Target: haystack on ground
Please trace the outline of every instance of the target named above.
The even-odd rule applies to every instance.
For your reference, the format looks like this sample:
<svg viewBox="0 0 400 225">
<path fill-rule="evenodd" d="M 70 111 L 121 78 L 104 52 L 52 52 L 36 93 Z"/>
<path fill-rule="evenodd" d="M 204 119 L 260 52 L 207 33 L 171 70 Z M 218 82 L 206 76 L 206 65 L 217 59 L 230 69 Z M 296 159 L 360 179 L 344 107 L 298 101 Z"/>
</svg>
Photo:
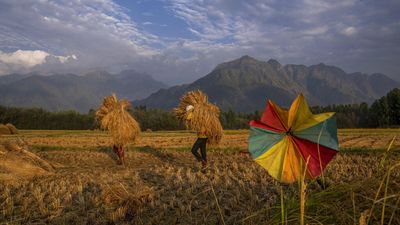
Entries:
<svg viewBox="0 0 400 225">
<path fill-rule="evenodd" d="M 105 97 L 102 104 L 96 113 L 96 117 L 98 121 L 100 121 L 101 128 L 106 130 L 110 132 L 112 138 L 113 144 L 119 146 L 123 146 L 130 142 L 134 142 L 140 133 L 140 127 L 138 123 L 127 110 L 128 110 L 131 105 L 129 101 L 124 99 L 119 101 L 118 100 L 115 94 Z"/>
<path fill-rule="evenodd" d="M 3 135 L 1 134 L 5 135 L 9 135 L 11 134 L 10 130 L 6 125 L 2 124 L 0 124 L 0 135 Z"/>
<path fill-rule="evenodd" d="M 219 115 L 220 111 L 218 107 L 213 104 L 208 102 L 208 98 L 206 94 L 199 90 L 189 92 L 182 97 L 178 106 L 174 111 L 178 119 L 185 122 L 186 126 L 200 134 L 205 134 L 208 138 L 208 144 L 218 144 L 221 139 L 223 134 L 223 130 L 221 124 L 219 120 Z M 192 116 L 191 120 L 187 120 L 188 114 L 187 107 L 191 105 L 194 108 L 191 110 Z"/>
<path fill-rule="evenodd" d="M 49 175 L 54 172 L 54 168 L 52 165 L 35 154 L 29 151 L 27 145 L 20 140 L 18 141 L 8 141 L 0 143 L 0 182 L 4 182 L 12 185 L 39 176 Z"/>
<path fill-rule="evenodd" d="M 13 124 L 9 123 L 8 122 L 5 126 L 9 129 L 11 134 L 18 134 L 18 130 Z"/>
</svg>

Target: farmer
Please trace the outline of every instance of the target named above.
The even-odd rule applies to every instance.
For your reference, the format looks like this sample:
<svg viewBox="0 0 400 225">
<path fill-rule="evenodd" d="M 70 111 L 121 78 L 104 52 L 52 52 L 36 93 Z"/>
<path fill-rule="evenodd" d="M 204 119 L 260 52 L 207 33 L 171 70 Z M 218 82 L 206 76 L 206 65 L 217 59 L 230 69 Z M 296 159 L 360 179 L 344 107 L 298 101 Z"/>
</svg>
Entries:
<svg viewBox="0 0 400 225">
<path fill-rule="evenodd" d="M 131 105 L 129 101 L 125 99 L 119 101 L 114 93 L 110 96 L 106 96 L 103 100 L 102 104 L 96 112 L 96 118 L 100 123 L 101 128 L 108 131 L 111 137 L 112 141 L 112 147 L 114 152 L 118 157 L 121 165 L 125 166 L 125 159 L 124 148 L 127 144 L 136 140 L 140 133 L 140 126 L 133 116 L 127 111 Z"/>
<path fill-rule="evenodd" d="M 120 161 L 120 165 L 125 166 L 124 155 L 124 150 L 122 146 L 120 145 L 115 145 L 114 143 L 113 148 L 113 150 L 115 154 L 117 154 L 118 157 Z"/>
<path fill-rule="evenodd" d="M 206 153 L 207 137 L 205 133 L 197 132 L 197 139 L 193 146 L 191 150 L 192 153 L 198 161 L 202 163 L 202 171 L 205 171 L 208 166 L 207 162 Z M 193 112 L 194 106 L 190 105 L 186 106 L 187 116 L 186 118 L 187 122 L 186 124 L 189 123 L 193 116 Z M 199 154 L 199 149 L 200 151 L 201 154 Z"/>
<path fill-rule="evenodd" d="M 194 130 L 197 134 L 197 139 L 191 150 L 196 159 L 202 163 L 202 170 L 203 174 L 208 166 L 206 155 L 206 144 L 215 145 L 219 144 L 223 134 L 223 130 L 219 118 L 220 109 L 217 106 L 209 102 L 206 94 L 199 90 L 198 90 L 188 92 L 181 97 L 178 107 L 174 108 L 175 114 L 179 120 L 185 123 L 187 129 Z"/>
</svg>

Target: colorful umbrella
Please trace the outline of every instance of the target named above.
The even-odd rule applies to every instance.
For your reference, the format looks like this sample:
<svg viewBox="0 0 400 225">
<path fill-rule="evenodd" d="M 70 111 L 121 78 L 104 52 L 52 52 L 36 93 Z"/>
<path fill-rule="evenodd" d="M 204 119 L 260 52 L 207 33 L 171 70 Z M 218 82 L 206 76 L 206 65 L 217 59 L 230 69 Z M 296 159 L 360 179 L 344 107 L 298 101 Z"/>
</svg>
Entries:
<svg viewBox="0 0 400 225">
<path fill-rule="evenodd" d="M 271 101 L 268 101 L 266 108 L 259 121 L 250 121 L 250 127 L 251 131 L 249 139 L 249 151 L 255 161 L 268 171 L 271 176 L 280 181 L 286 183 L 290 183 L 299 180 L 301 172 L 305 170 L 306 178 L 313 178 L 319 176 L 328 163 L 339 150 L 338 145 L 336 119 L 334 113 L 325 113 L 313 115 L 310 110 L 303 96 L 299 95 L 292 104 L 288 111 L 279 107 Z"/>
</svg>

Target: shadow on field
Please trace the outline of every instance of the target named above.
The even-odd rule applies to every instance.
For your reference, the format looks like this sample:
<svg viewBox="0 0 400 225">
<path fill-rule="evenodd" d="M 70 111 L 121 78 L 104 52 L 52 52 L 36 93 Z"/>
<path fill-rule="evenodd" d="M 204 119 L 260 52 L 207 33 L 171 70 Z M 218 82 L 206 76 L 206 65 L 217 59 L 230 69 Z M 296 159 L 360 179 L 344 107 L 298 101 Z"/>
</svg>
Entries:
<svg viewBox="0 0 400 225">
<path fill-rule="evenodd" d="M 96 149 L 96 151 L 104 153 L 107 155 L 114 161 L 118 164 L 119 162 L 119 160 L 117 156 L 113 151 L 111 147 L 101 146 Z"/>
<path fill-rule="evenodd" d="M 188 165 L 184 163 L 180 160 L 179 161 L 175 155 L 174 157 L 174 154 L 166 152 L 165 150 L 157 149 L 153 148 L 149 146 L 145 146 L 143 147 L 139 147 L 135 149 L 139 152 L 151 154 L 153 156 L 157 158 L 161 161 L 167 163 L 173 164 L 179 167 L 183 167 Z"/>
</svg>

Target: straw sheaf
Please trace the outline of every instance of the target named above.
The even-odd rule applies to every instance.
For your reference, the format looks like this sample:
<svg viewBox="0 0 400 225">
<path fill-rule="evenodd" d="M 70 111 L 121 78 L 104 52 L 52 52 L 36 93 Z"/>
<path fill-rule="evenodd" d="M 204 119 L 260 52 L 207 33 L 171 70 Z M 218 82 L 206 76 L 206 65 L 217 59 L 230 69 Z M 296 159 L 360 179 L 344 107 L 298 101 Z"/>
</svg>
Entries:
<svg viewBox="0 0 400 225">
<path fill-rule="evenodd" d="M 32 179 L 39 176 L 52 175 L 55 171 L 54 165 L 41 158 L 35 154 L 29 151 L 29 147 L 26 142 L 20 139 L 16 140 L 10 141 L 0 141 L 0 159 L 1 163 L 0 170 L 0 183 L 2 183 L 13 186 L 17 186 L 22 183 L 29 179 Z"/>
<path fill-rule="evenodd" d="M 199 134 L 208 136 L 208 144 L 218 144 L 221 139 L 223 134 L 223 130 L 221 124 L 219 120 L 219 115 L 220 111 L 218 107 L 213 104 L 208 102 L 208 97 L 201 90 L 197 90 L 189 92 L 182 97 L 178 106 L 174 111 L 178 119 L 185 122 L 185 125 Z M 188 113 L 185 108 L 189 105 L 195 106 L 192 112 L 192 120 L 186 120 Z"/>
<path fill-rule="evenodd" d="M 114 144 L 123 146 L 132 141 L 136 139 L 140 133 L 140 127 L 138 123 L 127 110 L 131 105 L 128 100 L 118 100 L 115 94 L 105 97 L 102 104 L 96 113 L 96 117 L 100 122 L 101 128 L 109 131 L 111 135 Z"/>
<path fill-rule="evenodd" d="M 11 132 L 9 128 L 5 125 L 4 124 L 0 124 L 0 135 L 3 134 L 7 135 L 11 134 Z"/>
<path fill-rule="evenodd" d="M 112 96 L 108 96 L 104 97 L 102 104 L 98 110 L 96 112 L 96 119 L 100 122 L 103 118 L 105 116 L 115 108 L 116 108 L 118 104 L 118 100 L 115 94 L 110 95 Z"/>
<path fill-rule="evenodd" d="M 13 124 L 9 123 L 8 122 L 5 126 L 10 130 L 11 134 L 18 134 L 18 130 Z"/>
</svg>

